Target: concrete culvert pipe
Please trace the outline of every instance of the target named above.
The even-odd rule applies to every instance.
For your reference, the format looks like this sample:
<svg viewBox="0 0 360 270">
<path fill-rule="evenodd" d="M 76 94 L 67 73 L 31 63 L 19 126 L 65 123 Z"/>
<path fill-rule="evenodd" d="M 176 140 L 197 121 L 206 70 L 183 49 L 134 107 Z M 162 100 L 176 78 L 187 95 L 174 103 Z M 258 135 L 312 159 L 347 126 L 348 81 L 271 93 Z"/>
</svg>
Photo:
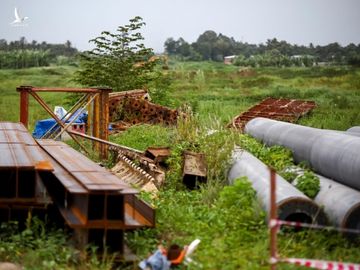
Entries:
<svg viewBox="0 0 360 270">
<path fill-rule="evenodd" d="M 351 188 L 338 183 L 320 175 L 318 175 L 320 182 L 320 190 L 314 200 L 317 204 L 323 208 L 329 219 L 329 221 L 337 227 L 343 228 L 347 228 L 351 229 L 360 230 L 360 192 Z"/>
<path fill-rule="evenodd" d="M 287 147 L 292 151 L 296 162 L 306 161 L 315 171 L 338 182 L 354 188 L 360 190 L 360 137 L 348 135 L 343 132 L 317 129 L 264 118 L 255 118 L 247 123 L 245 127 L 245 132 L 269 145 L 281 145 Z"/>
<path fill-rule="evenodd" d="M 360 137 L 360 126 L 356 126 L 352 127 L 347 130 L 346 129 L 346 133 L 352 135 L 352 136 L 356 136 Z"/>
<path fill-rule="evenodd" d="M 295 221 L 307 223 L 322 224 L 327 224 L 327 219 L 323 211 L 315 203 L 280 176 L 276 174 L 276 182 L 277 186 L 276 193 L 276 204 L 278 208 L 278 215 L 279 219 L 289 221 Z M 232 184 L 234 180 L 243 176 L 246 176 L 252 184 L 252 186 L 256 191 L 259 199 L 266 212 L 270 214 L 270 173 L 268 167 L 258 159 L 248 152 L 238 149 L 234 151 L 233 157 L 234 162 L 229 172 L 228 177 L 229 183 Z"/>
</svg>

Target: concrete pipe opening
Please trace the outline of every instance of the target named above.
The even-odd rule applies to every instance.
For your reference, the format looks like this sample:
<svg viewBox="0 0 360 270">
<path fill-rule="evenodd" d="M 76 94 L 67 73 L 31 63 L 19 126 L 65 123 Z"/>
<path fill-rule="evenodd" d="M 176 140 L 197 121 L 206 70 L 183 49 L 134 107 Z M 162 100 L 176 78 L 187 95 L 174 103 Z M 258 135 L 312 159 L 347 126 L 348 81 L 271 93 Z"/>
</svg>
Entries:
<svg viewBox="0 0 360 270">
<path fill-rule="evenodd" d="M 286 221 L 297 222 L 306 223 L 311 224 L 313 221 L 311 217 L 307 213 L 303 213 L 299 212 L 301 213 L 293 213 L 289 215 L 285 218 Z"/>
<path fill-rule="evenodd" d="M 344 218 L 342 227 L 355 230 L 360 230 L 360 204 L 357 204 L 350 209 Z M 360 239 L 360 235 L 356 233 L 352 233 L 348 232 L 350 233 L 345 233 L 345 236 L 349 238 L 349 239 L 358 240 Z"/>
<path fill-rule="evenodd" d="M 296 199 L 289 199 L 285 201 L 278 204 L 278 218 L 281 220 L 296 222 L 312 224 L 317 224 L 326 225 L 328 222 L 327 218 L 321 208 L 311 201 L 307 199 L 298 198 Z"/>
</svg>

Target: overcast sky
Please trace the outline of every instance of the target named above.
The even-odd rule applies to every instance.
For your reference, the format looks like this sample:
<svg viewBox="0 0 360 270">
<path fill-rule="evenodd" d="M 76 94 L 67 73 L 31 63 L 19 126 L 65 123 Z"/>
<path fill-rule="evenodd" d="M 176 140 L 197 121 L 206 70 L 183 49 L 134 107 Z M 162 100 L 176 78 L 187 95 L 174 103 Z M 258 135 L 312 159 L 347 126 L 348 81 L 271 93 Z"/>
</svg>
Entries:
<svg viewBox="0 0 360 270">
<path fill-rule="evenodd" d="M 52 43 L 63 43 L 69 39 L 76 48 L 83 50 L 91 48 L 88 40 L 97 36 L 104 30 L 115 31 L 117 26 L 127 24 L 129 19 L 139 15 L 145 20 L 146 26 L 143 32 L 147 46 L 151 47 L 157 52 L 162 52 L 164 41 L 169 37 L 177 38 L 182 37 L 189 42 L 195 41 L 200 34 L 207 30 L 213 30 L 240 41 L 252 43 L 265 43 L 267 39 L 275 37 L 279 40 L 285 40 L 291 43 L 307 45 L 311 42 L 315 45 L 323 45 L 333 42 L 339 42 L 342 46 L 351 43 L 360 44 L 360 0 L 190 0 L 55 0 L 0 0 L 0 37 L 9 40 L 18 40 L 22 35 L 30 42 L 34 40 Z M 14 7 L 18 7 L 20 15 L 29 17 L 28 27 L 13 27 L 9 25 L 14 19 Z"/>
</svg>

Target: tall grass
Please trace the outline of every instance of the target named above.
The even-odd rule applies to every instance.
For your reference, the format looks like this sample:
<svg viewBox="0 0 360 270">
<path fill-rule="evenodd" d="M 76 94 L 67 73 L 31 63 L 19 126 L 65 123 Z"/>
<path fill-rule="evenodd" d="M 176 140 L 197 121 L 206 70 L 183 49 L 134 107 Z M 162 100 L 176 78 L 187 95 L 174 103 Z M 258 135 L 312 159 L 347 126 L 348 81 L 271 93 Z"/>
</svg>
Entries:
<svg viewBox="0 0 360 270">
<path fill-rule="evenodd" d="M 30 85 L 36 87 L 64 87 L 77 86 L 71 81 L 71 77 L 76 68 L 72 67 L 43 67 L 41 68 L 33 68 L 17 70 L 0 70 L 0 121 L 11 121 L 15 122 L 19 121 L 19 113 L 20 109 L 19 100 L 19 93 L 15 91 L 17 87 L 23 85 Z M 30 97 L 29 110 L 29 118 L 30 130 L 33 127 L 36 120 L 42 119 L 50 117 L 32 97 Z M 53 110 L 54 105 L 60 105 L 65 104 L 66 94 L 52 93 L 45 93 L 40 94 Z"/>
</svg>

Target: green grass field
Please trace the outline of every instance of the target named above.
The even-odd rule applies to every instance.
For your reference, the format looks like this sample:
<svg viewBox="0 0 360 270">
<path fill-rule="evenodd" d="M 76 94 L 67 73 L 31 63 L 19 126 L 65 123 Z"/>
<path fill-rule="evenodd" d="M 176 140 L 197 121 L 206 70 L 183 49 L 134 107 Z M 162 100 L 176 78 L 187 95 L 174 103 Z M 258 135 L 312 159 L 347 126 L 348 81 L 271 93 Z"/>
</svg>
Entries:
<svg viewBox="0 0 360 270">
<path fill-rule="evenodd" d="M 245 182 L 239 182 L 236 186 L 225 187 L 226 173 L 229 166 L 229 156 L 235 142 L 242 142 L 241 135 L 225 128 L 232 118 L 268 96 L 312 100 L 317 103 L 317 108 L 309 115 L 300 120 L 301 124 L 320 128 L 344 130 L 355 125 L 360 125 L 360 70 L 346 67 L 292 68 L 263 68 L 247 70 L 232 66 L 225 66 L 221 63 L 201 62 L 174 62 L 166 72 L 171 80 L 168 94 L 162 101 L 173 107 L 189 104 L 194 114 L 189 121 L 182 122 L 175 128 L 143 125 L 136 126 L 119 135 L 110 136 L 112 141 L 142 150 L 152 145 L 172 147 L 172 155 L 168 161 L 169 167 L 165 185 L 156 198 L 150 199 L 147 193 L 141 195 L 157 208 L 156 218 L 157 228 L 140 231 L 127 235 L 127 241 L 141 258 L 153 251 L 158 243 L 170 244 L 174 242 L 184 245 L 199 237 L 202 241 L 193 257 L 197 264 L 182 269 L 269 269 L 268 258 L 269 239 L 263 212 L 260 208 L 250 186 Z M 109 269 L 109 264 L 100 262 L 93 257 L 86 261 L 79 262 L 74 250 L 70 248 L 64 237 L 50 232 L 39 237 L 36 245 L 30 245 L 34 237 L 25 236 L 21 233 L 12 232 L 13 237 L 4 238 L 0 232 L 0 260 L 10 260 L 19 262 L 29 269 Z M 351 243 L 336 233 L 325 231 L 305 231 L 295 232 L 280 232 L 279 237 L 279 253 L 284 256 L 314 258 L 354 262 L 360 263 L 360 251 L 357 243 Z M 75 68 L 65 67 L 51 67 L 19 70 L 0 70 L 0 121 L 18 121 L 19 101 L 16 87 L 22 85 L 45 86 L 77 86 L 70 81 Z M 186 149 L 202 151 L 207 155 L 209 183 L 197 191 L 188 191 L 181 185 L 181 152 Z M 30 123 L 32 128 L 36 119 L 49 118 L 39 105 L 32 102 Z M 66 97 L 60 97 L 56 94 L 49 94 L 44 98 L 51 106 L 61 105 Z M 281 264 L 277 269 L 302 269 L 304 268 Z M 210 128 L 220 131 L 212 136 L 204 136 Z M 28 229 L 34 233 L 38 232 L 38 227 Z M 40 249 L 42 245 L 49 245 L 47 250 Z M 136 269 L 131 266 L 126 269 Z"/>
<path fill-rule="evenodd" d="M 0 70 L 0 121 L 12 121 L 16 122 L 19 121 L 19 94 L 16 90 L 16 88 L 22 85 L 30 85 L 36 87 L 63 87 L 78 86 L 71 81 L 72 75 L 75 70 L 73 67 L 53 67 L 47 67 L 11 70 Z M 34 126 L 35 121 L 39 119 L 49 118 L 49 116 L 31 96 L 29 100 L 30 101 L 29 108 L 30 112 L 29 117 L 30 129 Z M 41 95 L 48 104 L 53 108 L 53 106 L 63 104 L 66 98 L 66 95 L 57 93 L 42 93 Z"/>
</svg>

